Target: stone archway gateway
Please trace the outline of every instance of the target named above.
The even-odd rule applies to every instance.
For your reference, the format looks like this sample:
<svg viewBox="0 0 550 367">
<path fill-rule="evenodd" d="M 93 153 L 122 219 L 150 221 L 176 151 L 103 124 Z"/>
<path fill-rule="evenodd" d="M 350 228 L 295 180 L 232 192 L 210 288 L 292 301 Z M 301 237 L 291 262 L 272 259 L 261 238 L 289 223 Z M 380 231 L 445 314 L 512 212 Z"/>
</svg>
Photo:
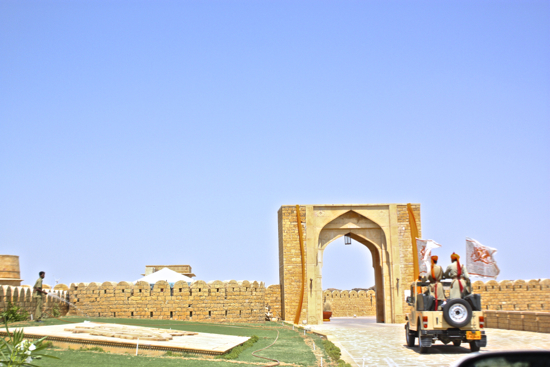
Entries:
<svg viewBox="0 0 550 367">
<path fill-rule="evenodd" d="M 376 292 L 377 322 L 400 323 L 405 322 L 405 294 L 414 278 L 413 245 L 411 238 L 420 236 L 420 204 L 401 204 L 351 204 L 315 205 L 283 206 L 278 210 L 279 233 L 279 271 L 281 290 L 281 310 L 283 319 L 287 321 L 296 321 L 299 312 L 299 320 L 306 320 L 310 324 L 322 323 L 323 296 L 322 277 L 323 253 L 327 246 L 337 238 L 347 235 L 367 247 L 372 255 L 375 276 Z M 301 227 L 297 225 L 300 217 Z"/>
</svg>

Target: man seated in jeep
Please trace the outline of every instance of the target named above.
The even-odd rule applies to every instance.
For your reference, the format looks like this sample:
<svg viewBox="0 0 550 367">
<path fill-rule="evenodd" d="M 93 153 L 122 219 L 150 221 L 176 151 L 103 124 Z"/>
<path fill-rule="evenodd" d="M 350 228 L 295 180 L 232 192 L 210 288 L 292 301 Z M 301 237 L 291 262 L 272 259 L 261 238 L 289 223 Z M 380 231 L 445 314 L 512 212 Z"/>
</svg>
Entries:
<svg viewBox="0 0 550 367">
<path fill-rule="evenodd" d="M 463 297 L 471 292 L 467 288 L 467 281 L 469 281 L 469 275 L 465 266 L 460 264 L 459 260 L 460 256 L 454 253 L 451 256 L 452 263 L 448 266 L 442 278 L 449 279 L 453 279 L 451 286 L 449 299 L 465 298 Z"/>
</svg>

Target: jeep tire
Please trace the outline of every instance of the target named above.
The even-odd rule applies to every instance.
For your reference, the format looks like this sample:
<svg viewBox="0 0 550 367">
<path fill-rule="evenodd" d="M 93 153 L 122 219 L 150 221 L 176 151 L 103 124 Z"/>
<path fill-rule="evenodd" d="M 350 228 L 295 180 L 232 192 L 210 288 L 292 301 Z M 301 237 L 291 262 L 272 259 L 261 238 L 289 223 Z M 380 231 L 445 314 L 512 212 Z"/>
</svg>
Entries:
<svg viewBox="0 0 550 367">
<path fill-rule="evenodd" d="M 451 326 L 457 328 L 461 328 L 467 325 L 471 320 L 473 314 L 472 309 L 470 305 L 466 300 L 460 299 L 450 299 L 445 305 L 443 309 L 443 316 L 446 322 Z"/>
<path fill-rule="evenodd" d="M 407 346 L 410 347 L 414 347 L 415 343 L 416 336 L 416 332 L 411 332 L 409 328 L 409 323 L 407 323 L 405 328 L 406 334 L 406 338 Z"/>
</svg>

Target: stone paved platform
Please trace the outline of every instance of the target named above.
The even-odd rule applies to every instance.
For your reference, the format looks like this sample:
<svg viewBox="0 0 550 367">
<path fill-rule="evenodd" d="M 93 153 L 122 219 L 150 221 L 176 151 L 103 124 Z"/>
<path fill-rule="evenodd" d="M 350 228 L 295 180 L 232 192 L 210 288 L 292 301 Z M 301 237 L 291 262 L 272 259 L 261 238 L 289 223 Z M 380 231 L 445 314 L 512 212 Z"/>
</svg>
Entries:
<svg viewBox="0 0 550 367">
<path fill-rule="evenodd" d="M 356 366 L 389 366 L 393 367 L 400 366 L 448 366 L 453 362 L 470 353 L 468 344 L 457 348 L 451 344 L 445 345 L 439 342 L 432 346 L 428 354 L 420 354 L 418 346 L 412 348 L 406 347 L 404 325 L 400 324 L 377 324 L 374 317 L 360 317 L 356 318 L 333 318 L 330 322 L 320 325 L 312 326 L 313 330 L 318 330 L 328 335 L 330 340 L 335 342 L 347 352 L 349 361 L 350 357 Z M 488 344 L 486 348 L 481 348 L 481 352 L 505 350 L 529 349 L 550 350 L 550 334 L 521 331 L 494 329 L 486 329 Z"/>
<path fill-rule="evenodd" d="M 169 340 L 144 340 L 124 338 L 100 335 L 92 335 L 88 333 L 74 333 L 71 331 L 80 327 L 102 327 L 123 328 L 136 334 L 149 335 L 152 330 L 157 331 L 161 329 L 138 326 L 113 324 L 105 323 L 85 322 L 83 323 L 77 323 L 45 326 L 27 327 L 22 328 L 26 336 L 40 338 L 46 336 L 50 342 L 68 344 L 75 343 L 80 345 L 89 344 L 93 346 L 106 346 L 112 349 L 118 347 L 123 352 L 130 347 L 130 351 L 138 350 L 136 347 L 139 343 L 139 348 L 144 352 L 150 349 L 165 351 L 169 350 L 172 351 L 187 352 L 209 354 L 221 354 L 245 342 L 251 338 L 238 336 L 207 333 L 186 333 L 189 335 L 179 336 L 174 336 Z M 168 333 L 172 330 L 163 329 Z M 10 328 L 11 332 L 16 328 Z"/>
</svg>

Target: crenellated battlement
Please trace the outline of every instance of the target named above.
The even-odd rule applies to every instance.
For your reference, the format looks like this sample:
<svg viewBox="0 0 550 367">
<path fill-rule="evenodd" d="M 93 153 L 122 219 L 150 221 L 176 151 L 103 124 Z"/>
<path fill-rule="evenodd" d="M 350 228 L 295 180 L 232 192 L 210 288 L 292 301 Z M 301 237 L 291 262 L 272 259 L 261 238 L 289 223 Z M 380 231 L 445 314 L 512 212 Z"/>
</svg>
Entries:
<svg viewBox="0 0 550 367">
<path fill-rule="evenodd" d="M 481 295 L 482 310 L 515 311 L 527 311 L 550 312 L 550 279 L 541 279 L 539 280 L 503 280 L 499 282 L 492 280 L 484 282 L 479 280 L 472 283 L 472 292 Z M 339 290 L 325 290 L 323 293 L 323 302 L 329 301 L 332 307 L 333 317 L 366 316 L 372 316 L 376 314 L 376 292 L 372 290 L 367 291 Z M 449 295 L 447 289 L 446 296 Z"/>
<path fill-rule="evenodd" d="M 201 280 L 197 280 L 189 284 L 183 280 L 171 284 L 165 281 L 159 281 L 153 284 L 141 281 L 136 283 L 129 282 L 73 283 L 69 285 L 57 284 L 53 292 L 77 307 L 65 310 L 64 314 L 81 315 L 92 317 L 113 317 L 167 319 L 209 322 L 256 322 L 265 320 L 265 306 L 270 305 L 273 315 L 280 315 L 280 288 L 277 284 L 266 288 L 263 282 L 242 280 L 212 281 L 207 283 Z M 32 288 L 14 287 L 3 287 L 7 290 L 1 294 L 1 305 L 7 304 L 8 300 L 15 304 L 23 303 L 28 311 L 32 313 L 36 304 L 32 302 Z M 27 298 L 23 299 L 17 295 L 22 292 L 19 288 L 26 289 Z M 52 287 L 44 286 L 46 290 Z"/>
<path fill-rule="evenodd" d="M 33 289 L 29 286 L 8 286 L 4 285 L 0 287 L 0 310 L 7 310 L 9 303 L 20 307 L 25 310 L 30 314 L 34 314 L 36 307 L 36 301 L 33 297 Z M 45 297 L 43 305 L 44 311 L 47 315 L 52 315 L 52 309 L 56 306 L 59 311 L 60 315 L 66 315 L 69 310 L 68 304 L 56 298 L 50 297 Z M 68 287 L 64 285 L 56 285 L 52 291 L 51 285 L 43 285 L 43 289 L 64 300 L 67 300 L 69 296 Z"/>
<path fill-rule="evenodd" d="M 550 312 L 550 279 L 542 279 L 538 280 L 516 280 L 515 281 L 505 280 L 498 282 L 494 280 L 490 280 L 486 282 L 480 281 L 476 281 L 472 283 L 472 288 L 473 292 L 481 295 L 482 305 L 483 310 L 524 311 L 535 311 Z"/>
<path fill-rule="evenodd" d="M 372 290 L 365 291 L 343 290 L 341 291 L 337 290 L 331 291 L 326 289 L 323 293 L 323 302 L 329 302 L 332 307 L 332 317 L 348 317 L 356 315 L 357 316 L 372 316 L 376 315 L 376 293 Z"/>
<path fill-rule="evenodd" d="M 53 289 L 48 284 L 43 287 L 57 296 L 74 304 L 76 309 L 55 298 L 49 297 L 45 299 L 45 312 L 50 315 L 55 303 L 61 315 L 86 315 L 90 317 L 113 317 L 167 319 L 221 323 L 226 322 L 255 322 L 263 320 L 267 306 L 274 317 L 281 317 L 281 285 L 271 285 L 266 287 L 264 283 L 255 281 L 217 280 L 208 282 L 197 280 L 189 284 L 183 280 L 171 284 L 163 280 L 152 284 L 142 281 L 135 283 L 123 281 L 117 282 L 58 284 Z M 481 295 L 483 311 L 521 311 L 550 312 L 550 279 L 539 280 L 528 280 L 476 281 L 471 284 L 473 292 Z M 376 315 L 376 292 L 372 290 L 365 291 L 343 290 L 324 290 L 323 295 L 323 302 L 331 302 L 333 317 L 372 316 Z M 0 309 L 4 310 L 10 302 L 23 308 L 32 314 L 35 310 L 36 304 L 32 296 L 34 290 L 29 286 L 0 286 Z"/>
</svg>

